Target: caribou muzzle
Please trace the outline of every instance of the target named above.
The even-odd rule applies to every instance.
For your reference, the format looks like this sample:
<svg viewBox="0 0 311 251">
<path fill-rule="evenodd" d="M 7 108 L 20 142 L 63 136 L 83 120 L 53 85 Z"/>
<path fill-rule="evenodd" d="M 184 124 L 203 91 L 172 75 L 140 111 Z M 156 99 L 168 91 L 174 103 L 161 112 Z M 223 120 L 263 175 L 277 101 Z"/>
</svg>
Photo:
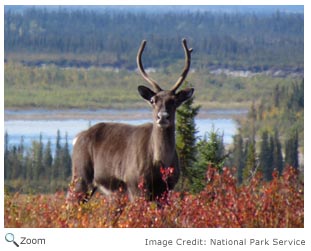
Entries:
<svg viewBox="0 0 311 251">
<path fill-rule="evenodd" d="M 168 127 L 170 125 L 169 114 L 165 111 L 161 112 L 160 111 L 157 115 L 157 120 L 156 122 L 159 127 L 164 128 Z"/>
</svg>

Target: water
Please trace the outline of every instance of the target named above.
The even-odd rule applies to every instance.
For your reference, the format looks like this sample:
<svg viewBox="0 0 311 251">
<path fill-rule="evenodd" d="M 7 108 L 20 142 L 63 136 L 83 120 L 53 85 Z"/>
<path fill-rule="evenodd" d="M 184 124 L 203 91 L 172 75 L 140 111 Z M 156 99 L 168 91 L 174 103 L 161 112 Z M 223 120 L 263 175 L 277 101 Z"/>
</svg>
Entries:
<svg viewBox="0 0 311 251">
<path fill-rule="evenodd" d="M 39 139 L 41 133 L 43 143 L 47 143 L 49 139 L 52 144 L 52 148 L 54 148 L 57 134 L 57 130 L 60 130 L 63 143 L 65 139 L 65 135 L 67 133 L 69 145 L 77 134 L 83 130 L 87 129 L 89 126 L 103 121 L 101 120 L 71 119 L 64 120 L 9 120 L 4 122 L 4 129 L 9 135 L 9 145 L 18 145 L 21 141 L 21 137 L 23 137 L 23 142 L 25 146 L 30 146 L 32 141 Z M 224 143 L 228 144 L 232 143 L 232 137 L 235 133 L 237 128 L 237 124 L 233 119 L 227 118 L 223 118 L 219 119 L 196 119 L 196 124 L 198 131 L 198 136 L 203 137 L 205 133 L 211 131 L 213 127 L 215 131 L 217 129 L 219 133 L 224 134 Z M 151 122 L 151 120 L 145 119 L 134 119 L 132 120 L 107 120 L 104 122 L 115 122 L 126 123 L 134 125 L 142 124 L 147 122 Z"/>
<path fill-rule="evenodd" d="M 56 111 L 40 110 L 20 111 L 6 110 L 5 113 L 6 119 L 4 122 L 4 129 L 9 135 L 9 145 L 19 145 L 23 136 L 23 143 L 26 147 L 30 146 L 32 141 L 38 141 L 41 133 L 42 137 L 42 141 L 45 145 L 50 139 L 53 150 L 55 146 L 57 133 L 59 129 L 62 139 L 63 144 L 65 141 L 65 135 L 67 135 L 70 148 L 71 149 L 73 139 L 80 132 L 99 122 L 112 122 L 127 123 L 133 125 L 137 125 L 149 122 L 152 120 L 144 117 L 149 117 L 150 111 L 146 110 L 120 111 L 115 110 L 85 111 L 80 110 L 72 111 Z M 213 111 L 201 111 L 205 118 L 196 118 L 196 126 L 198 131 L 197 136 L 202 138 L 207 133 L 213 129 L 224 135 L 224 144 L 231 144 L 238 125 L 232 117 L 238 114 L 243 115 L 245 111 L 234 110 L 230 111 L 226 110 L 215 110 Z M 87 115 L 96 119 L 89 119 L 89 117 L 85 117 L 84 119 L 64 119 L 62 116 L 66 118 L 70 117 L 70 114 L 78 114 L 78 118 Z M 95 117 L 104 113 L 107 118 L 106 120 L 101 120 Z M 142 118 L 132 118 L 136 114 L 143 114 Z M 59 114 L 62 118 L 58 119 Z M 123 120 L 118 118 L 127 118 Z M 32 116 L 30 120 L 28 116 Z M 41 117 L 45 119 L 37 119 Z M 9 116 L 16 116 L 13 118 Z"/>
</svg>

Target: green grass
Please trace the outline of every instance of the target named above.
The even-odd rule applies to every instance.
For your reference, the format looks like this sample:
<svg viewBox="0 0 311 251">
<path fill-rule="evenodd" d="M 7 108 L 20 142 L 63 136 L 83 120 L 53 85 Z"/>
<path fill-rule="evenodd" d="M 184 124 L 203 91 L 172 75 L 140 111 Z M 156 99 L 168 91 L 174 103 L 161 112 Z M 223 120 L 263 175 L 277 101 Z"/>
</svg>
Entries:
<svg viewBox="0 0 311 251">
<path fill-rule="evenodd" d="M 55 66 L 35 67 L 30 67 L 15 63 L 5 63 L 4 100 L 5 108 L 15 108 L 19 109 L 32 108 L 64 109 L 69 108 L 93 109 L 100 108 L 136 108 L 145 107 L 146 105 L 137 92 L 137 85 L 148 85 L 136 72 L 123 70 L 117 71 L 109 70 L 102 68 L 60 68 Z M 205 70 L 189 73 L 187 80 L 195 89 L 196 103 L 201 105 L 204 109 L 213 108 L 247 108 L 252 101 L 260 100 L 260 98 L 271 94 L 275 85 L 279 84 L 280 87 L 288 85 L 295 80 L 291 78 L 277 78 L 263 75 L 259 75 L 250 78 L 236 77 L 221 75 L 212 75 Z M 164 88 L 168 89 L 174 84 L 180 73 L 175 65 L 165 70 L 150 74 Z"/>
</svg>

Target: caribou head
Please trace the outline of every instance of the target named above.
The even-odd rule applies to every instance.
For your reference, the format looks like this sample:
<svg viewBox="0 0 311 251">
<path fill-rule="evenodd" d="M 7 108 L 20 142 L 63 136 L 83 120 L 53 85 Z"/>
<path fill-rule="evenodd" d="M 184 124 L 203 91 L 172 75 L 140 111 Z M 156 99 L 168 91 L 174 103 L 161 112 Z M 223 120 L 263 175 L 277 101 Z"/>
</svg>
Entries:
<svg viewBox="0 0 311 251">
<path fill-rule="evenodd" d="M 194 90 L 193 88 L 187 88 L 176 93 L 177 90 L 182 84 L 186 77 L 188 73 L 190 68 L 191 56 L 192 48 L 188 49 L 186 39 L 183 39 L 182 42 L 185 54 L 185 65 L 183 71 L 181 75 L 173 87 L 169 90 L 164 90 L 158 85 L 156 81 L 151 78 L 145 71 L 142 62 L 142 54 L 146 45 L 146 40 L 143 40 L 137 54 L 137 62 L 138 68 L 142 76 L 153 88 L 153 91 L 147 87 L 143 86 L 139 86 L 138 89 L 139 92 L 142 97 L 149 102 L 153 109 L 153 114 L 154 124 L 160 128 L 166 128 L 173 127 L 174 125 L 176 108 L 181 105 L 184 101 L 188 100 L 193 94 Z"/>
</svg>

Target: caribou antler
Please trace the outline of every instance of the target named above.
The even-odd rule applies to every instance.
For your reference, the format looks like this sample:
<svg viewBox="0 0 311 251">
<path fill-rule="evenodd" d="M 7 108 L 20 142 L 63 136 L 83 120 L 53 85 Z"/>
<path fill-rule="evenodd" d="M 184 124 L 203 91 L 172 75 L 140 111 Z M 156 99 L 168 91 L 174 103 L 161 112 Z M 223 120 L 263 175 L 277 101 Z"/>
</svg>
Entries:
<svg viewBox="0 0 311 251">
<path fill-rule="evenodd" d="M 142 60 L 141 57 L 144 50 L 145 46 L 147 42 L 146 40 L 143 40 L 140 47 L 138 51 L 137 57 L 137 61 L 138 69 L 139 69 L 142 76 L 147 82 L 151 84 L 156 92 L 158 92 L 162 91 L 162 90 L 158 84 L 154 80 L 149 77 L 147 73 L 146 73 L 142 64 Z"/>
<path fill-rule="evenodd" d="M 181 75 L 175 84 L 172 88 L 171 91 L 174 92 L 178 89 L 185 79 L 187 75 L 190 68 L 191 58 L 191 53 L 193 50 L 192 48 L 188 49 L 186 39 L 183 39 L 182 42 L 185 54 L 185 66 Z"/>
</svg>

